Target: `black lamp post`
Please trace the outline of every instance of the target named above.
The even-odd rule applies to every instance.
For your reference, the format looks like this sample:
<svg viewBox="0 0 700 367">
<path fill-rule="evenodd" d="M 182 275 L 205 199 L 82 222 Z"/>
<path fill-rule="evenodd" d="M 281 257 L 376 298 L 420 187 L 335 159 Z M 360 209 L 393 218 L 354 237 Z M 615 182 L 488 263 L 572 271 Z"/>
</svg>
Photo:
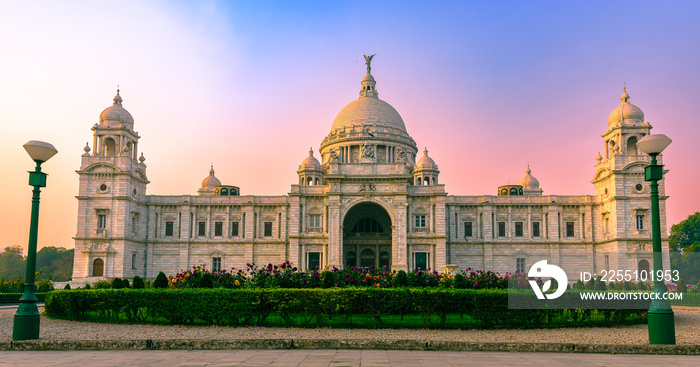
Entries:
<svg viewBox="0 0 700 367">
<path fill-rule="evenodd" d="M 35 289 L 35 279 L 38 225 L 40 193 L 40 188 L 46 186 L 46 180 L 47 174 L 41 172 L 41 164 L 49 159 L 57 153 L 57 150 L 49 143 L 38 141 L 29 141 L 23 146 L 32 159 L 36 162 L 36 166 L 35 171 L 30 171 L 29 185 L 34 187 L 33 192 L 30 229 L 25 278 L 24 293 L 20 300 L 20 305 L 14 317 L 13 332 L 13 340 L 39 339 L 40 317 L 36 303 L 37 299 L 34 293 Z"/>
<path fill-rule="evenodd" d="M 674 313 L 667 299 L 663 299 L 666 292 L 662 259 L 661 236 L 658 181 L 663 179 L 663 165 L 658 165 L 656 157 L 671 143 L 671 139 L 661 134 L 652 134 L 644 137 L 638 141 L 637 146 L 643 151 L 651 156 L 651 164 L 645 168 L 645 180 L 650 181 L 652 226 L 653 264 L 654 296 L 648 312 L 648 328 L 650 344 L 676 344 L 675 336 Z"/>
</svg>

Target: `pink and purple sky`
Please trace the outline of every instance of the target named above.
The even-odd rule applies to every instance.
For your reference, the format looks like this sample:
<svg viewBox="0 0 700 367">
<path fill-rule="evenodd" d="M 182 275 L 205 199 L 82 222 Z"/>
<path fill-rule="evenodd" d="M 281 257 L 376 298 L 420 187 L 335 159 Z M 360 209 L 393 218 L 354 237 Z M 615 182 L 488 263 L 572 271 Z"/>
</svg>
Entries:
<svg viewBox="0 0 700 367">
<path fill-rule="evenodd" d="M 441 169 L 440 180 L 452 195 L 495 194 L 497 186 L 520 181 L 528 163 L 546 194 L 593 194 L 594 166 L 610 112 L 618 105 L 623 83 L 656 132 L 666 134 L 674 140 L 665 152 L 668 225 L 677 223 L 700 209 L 700 194 L 694 185 L 700 183 L 700 124 L 693 105 L 700 100 L 700 2 L 612 1 L 547 2 L 543 1 L 365 2 L 206 1 L 30 2 L 0 2 L 0 159 L 1 165 L 0 248 L 13 245 L 27 246 L 31 193 L 27 173 L 34 165 L 21 146 L 30 139 L 52 142 L 60 152 L 42 167 L 50 176 L 42 195 L 39 246 L 73 247 L 77 215 L 78 170 L 83 147 L 92 140 L 91 127 L 111 101 L 119 84 L 125 107 L 133 115 L 148 168 L 148 194 L 195 194 L 212 163 L 221 182 L 240 186 L 243 194 L 284 195 L 297 180 L 296 170 L 311 146 L 316 152 L 339 110 L 357 97 L 365 70 L 362 54 L 375 54 L 373 69 L 380 97 L 397 109 L 420 150 L 426 146 Z"/>
</svg>

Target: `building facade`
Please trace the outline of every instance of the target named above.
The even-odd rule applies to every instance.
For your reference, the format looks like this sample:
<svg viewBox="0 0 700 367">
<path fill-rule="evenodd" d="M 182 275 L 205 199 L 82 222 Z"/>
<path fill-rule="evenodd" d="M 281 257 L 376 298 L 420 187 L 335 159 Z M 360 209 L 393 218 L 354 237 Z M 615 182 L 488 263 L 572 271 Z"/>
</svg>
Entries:
<svg viewBox="0 0 700 367">
<path fill-rule="evenodd" d="M 563 268 L 574 282 L 581 271 L 622 270 L 651 270 L 652 259 L 649 184 L 644 181 L 644 168 L 651 160 L 635 146 L 652 128 L 625 90 L 619 106 L 610 114 L 593 174 L 594 195 L 545 195 L 529 167 L 518 185 L 500 186 L 494 195 L 450 196 L 439 178 L 438 166 L 425 149 L 420 152 L 397 110 L 379 98 L 375 80 L 370 71 L 369 58 L 359 97 L 340 110 L 316 156 L 312 149 L 297 170 L 299 179 L 286 196 L 244 196 L 245 188 L 220 183 L 212 167 L 196 195 L 161 196 L 147 194 L 148 179 L 144 156 L 138 150 L 140 136 L 134 129 L 134 119 L 124 107 L 118 90 L 113 105 L 103 111 L 93 129 L 92 150 L 87 143 L 78 174 L 80 178 L 78 224 L 75 240 L 74 279 L 97 277 L 155 277 L 161 270 L 169 275 L 201 263 L 213 270 L 245 267 L 245 263 L 276 264 L 288 260 L 304 269 L 320 266 L 385 266 L 393 270 L 432 269 L 453 271 L 469 268 L 501 272 L 525 272 L 532 263 L 545 259 Z M 669 268 L 664 185 L 660 180 L 661 218 L 665 268 Z"/>
</svg>

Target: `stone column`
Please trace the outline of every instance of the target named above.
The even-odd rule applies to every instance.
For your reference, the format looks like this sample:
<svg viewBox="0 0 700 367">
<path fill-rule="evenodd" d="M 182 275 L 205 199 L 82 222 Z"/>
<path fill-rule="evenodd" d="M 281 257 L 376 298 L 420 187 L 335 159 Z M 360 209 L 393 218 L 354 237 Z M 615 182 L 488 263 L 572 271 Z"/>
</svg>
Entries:
<svg viewBox="0 0 700 367">
<path fill-rule="evenodd" d="M 333 266 L 342 267 L 342 248 L 343 244 L 342 237 L 342 224 L 340 214 L 341 205 L 339 196 L 335 195 L 330 197 L 328 206 L 329 210 L 329 226 L 328 241 L 329 239 L 328 248 L 328 265 L 332 268 Z"/>
</svg>

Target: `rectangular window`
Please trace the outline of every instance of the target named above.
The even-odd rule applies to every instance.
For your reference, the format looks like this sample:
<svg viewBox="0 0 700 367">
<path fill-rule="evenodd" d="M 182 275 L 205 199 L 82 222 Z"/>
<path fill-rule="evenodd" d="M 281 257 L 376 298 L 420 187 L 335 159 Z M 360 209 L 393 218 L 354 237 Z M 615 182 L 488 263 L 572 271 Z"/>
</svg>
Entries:
<svg viewBox="0 0 700 367">
<path fill-rule="evenodd" d="M 213 257 L 212 260 L 212 272 L 220 272 L 221 270 L 221 257 Z"/>
<path fill-rule="evenodd" d="M 607 233 L 610 231 L 609 224 L 609 218 L 605 217 L 607 218 L 604 218 L 604 232 Z"/>
<path fill-rule="evenodd" d="M 309 221 L 308 225 L 310 231 L 320 231 L 321 227 L 321 215 L 310 215 L 309 217 Z"/>
<path fill-rule="evenodd" d="M 131 269 L 134 270 L 136 269 L 136 259 L 137 255 L 136 253 L 132 253 L 131 265 Z"/>
<path fill-rule="evenodd" d="M 637 230 L 644 230 L 644 215 L 636 215 L 636 226 Z"/>
<path fill-rule="evenodd" d="M 307 255 L 307 269 L 309 270 L 313 270 L 320 269 L 321 267 L 321 253 L 319 252 L 308 252 Z"/>
<path fill-rule="evenodd" d="M 533 222 L 532 225 L 532 236 L 535 237 L 539 237 L 540 235 L 540 223 L 538 222 Z"/>
<path fill-rule="evenodd" d="M 136 216 L 133 216 L 132 219 L 132 231 L 133 233 L 137 233 L 137 220 Z"/>
<path fill-rule="evenodd" d="M 201 221 L 199 222 L 198 223 L 198 236 L 205 236 L 206 234 L 206 222 L 202 221 Z"/>
<path fill-rule="evenodd" d="M 173 236 L 173 227 L 174 222 L 170 221 L 167 221 L 165 225 L 165 236 Z"/>
<path fill-rule="evenodd" d="M 106 214 L 98 214 L 97 228 L 99 230 L 104 230 L 106 227 Z"/>
<path fill-rule="evenodd" d="M 239 222 L 235 221 L 233 222 L 231 222 L 231 236 L 239 236 Z"/>
<path fill-rule="evenodd" d="M 429 254 L 426 252 L 417 252 L 413 253 L 413 260 L 414 270 L 420 270 L 424 271 L 427 270 L 429 262 Z"/>
<path fill-rule="evenodd" d="M 215 236 L 219 236 L 219 237 L 223 235 L 223 222 L 215 222 Z"/>
<path fill-rule="evenodd" d="M 464 222 L 464 233 L 465 237 L 471 237 L 473 236 L 472 227 L 472 222 Z"/>
<path fill-rule="evenodd" d="M 498 222 L 498 237 L 505 237 L 506 235 L 506 227 L 505 222 Z"/>
<path fill-rule="evenodd" d="M 522 237 L 523 235 L 523 222 L 515 222 L 515 236 L 518 237 Z"/>
<path fill-rule="evenodd" d="M 525 273 L 525 258 L 517 258 L 516 261 L 516 272 L 519 273 Z"/>
<path fill-rule="evenodd" d="M 415 228 L 426 228 L 426 216 L 424 215 L 415 215 Z"/>
<path fill-rule="evenodd" d="M 569 237 L 574 237 L 574 222 L 566 222 L 566 236 Z"/>
<path fill-rule="evenodd" d="M 268 237 L 271 236 L 272 236 L 272 222 L 264 222 L 264 236 Z"/>
</svg>

